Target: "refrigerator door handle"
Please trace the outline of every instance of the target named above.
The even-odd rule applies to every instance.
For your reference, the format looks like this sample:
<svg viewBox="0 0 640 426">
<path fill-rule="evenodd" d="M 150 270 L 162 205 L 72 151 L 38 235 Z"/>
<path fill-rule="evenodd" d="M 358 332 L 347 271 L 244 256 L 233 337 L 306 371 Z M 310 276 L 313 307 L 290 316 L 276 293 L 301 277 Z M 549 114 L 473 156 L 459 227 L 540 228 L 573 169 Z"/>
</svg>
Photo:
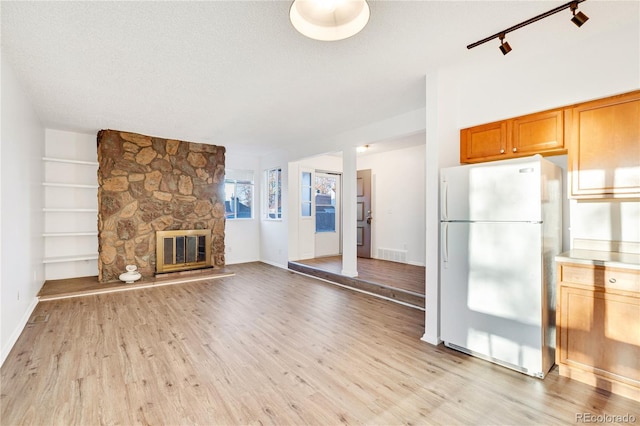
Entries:
<svg viewBox="0 0 640 426">
<path fill-rule="evenodd" d="M 441 202 L 442 216 L 442 220 L 448 220 L 448 185 L 447 181 L 442 180 L 442 195 Z"/>
<path fill-rule="evenodd" d="M 443 264 L 444 268 L 448 268 L 448 228 L 449 224 L 447 223 L 443 223 L 442 249 Z"/>
</svg>

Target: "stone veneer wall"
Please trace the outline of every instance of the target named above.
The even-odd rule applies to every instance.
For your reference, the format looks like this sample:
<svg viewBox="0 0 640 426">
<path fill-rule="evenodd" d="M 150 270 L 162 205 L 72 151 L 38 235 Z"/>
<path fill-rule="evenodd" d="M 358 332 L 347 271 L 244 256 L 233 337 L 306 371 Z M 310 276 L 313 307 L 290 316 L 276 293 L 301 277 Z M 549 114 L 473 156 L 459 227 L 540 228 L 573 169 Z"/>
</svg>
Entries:
<svg viewBox="0 0 640 426">
<path fill-rule="evenodd" d="M 99 243 L 98 276 L 99 283 L 117 280 L 127 264 L 136 264 L 143 277 L 154 277 L 156 262 L 156 231 L 163 230 L 196 229 L 212 229 L 211 248 L 212 263 L 215 268 L 224 266 L 224 238 L 225 218 L 224 197 L 225 147 L 159 138 L 112 130 L 100 130 L 97 138 L 99 167 L 98 172 L 98 239 Z"/>
</svg>

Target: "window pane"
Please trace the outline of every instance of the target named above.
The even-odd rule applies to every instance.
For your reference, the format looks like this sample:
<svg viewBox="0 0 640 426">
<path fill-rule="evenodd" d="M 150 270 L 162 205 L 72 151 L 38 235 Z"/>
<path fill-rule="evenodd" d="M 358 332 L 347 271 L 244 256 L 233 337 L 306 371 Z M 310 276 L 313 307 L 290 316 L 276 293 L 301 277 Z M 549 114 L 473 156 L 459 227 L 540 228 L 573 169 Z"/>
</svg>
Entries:
<svg viewBox="0 0 640 426">
<path fill-rule="evenodd" d="M 267 171 L 267 189 L 268 191 L 267 196 L 268 200 L 267 213 L 267 217 L 271 219 L 276 219 L 281 218 L 282 213 L 281 208 L 281 169 L 272 169 Z"/>
<path fill-rule="evenodd" d="M 331 206 L 316 206 L 316 232 L 335 232 L 335 207 Z"/>
<path fill-rule="evenodd" d="M 316 198 L 316 203 L 318 203 L 318 195 L 322 196 L 320 199 L 321 204 L 331 205 L 335 205 L 335 197 L 336 193 L 335 190 L 336 186 L 337 178 L 333 176 L 322 176 L 318 175 L 315 182 Z"/>
<path fill-rule="evenodd" d="M 302 175 L 302 185 L 310 187 L 311 185 L 311 173 L 309 172 L 303 172 Z"/>
<path fill-rule="evenodd" d="M 336 228 L 336 211 L 335 207 L 336 199 L 335 200 L 336 195 L 335 191 L 337 179 L 335 176 L 320 175 L 316 175 L 315 183 L 316 221 L 316 232 L 335 232 Z"/>
<path fill-rule="evenodd" d="M 225 215 L 227 219 L 231 219 L 235 217 L 235 181 L 225 181 Z"/>
<path fill-rule="evenodd" d="M 310 203 L 311 201 L 311 187 L 304 187 L 304 185 L 301 189 L 301 196 L 302 202 Z"/>
<path fill-rule="evenodd" d="M 238 182 L 236 185 L 236 218 L 251 218 L 252 216 L 253 185 L 251 184 Z"/>
<path fill-rule="evenodd" d="M 310 217 L 311 215 L 312 189 L 311 182 L 311 172 L 302 172 L 301 195 L 301 215 L 304 217 Z"/>
<path fill-rule="evenodd" d="M 227 219 L 246 218 L 252 218 L 252 212 L 253 188 L 254 186 L 252 181 L 237 181 L 227 179 L 225 182 L 225 214 Z"/>
</svg>

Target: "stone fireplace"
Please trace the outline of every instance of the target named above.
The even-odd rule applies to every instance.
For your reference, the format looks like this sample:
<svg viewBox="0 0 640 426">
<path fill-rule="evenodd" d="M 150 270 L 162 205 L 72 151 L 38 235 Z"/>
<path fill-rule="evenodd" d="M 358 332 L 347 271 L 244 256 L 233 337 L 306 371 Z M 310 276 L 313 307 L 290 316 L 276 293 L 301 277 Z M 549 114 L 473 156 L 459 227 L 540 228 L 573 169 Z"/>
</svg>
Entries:
<svg viewBox="0 0 640 426">
<path fill-rule="evenodd" d="M 210 266 L 217 268 L 224 267 L 224 193 L 225 147 L 166 139 L 113 130 L 103 130 L 98 133 L 98 241 L 99 245 L 98 278 L 100 282 L 116 281 L 128 264 L 135 264 L 143 278 L 155 276 L 157 262 L 156 253 L 157 243 L 156 232 L 182 230 L 203 231 L 210 236 L 205 244 L 210 254 Z"/>
</svg>

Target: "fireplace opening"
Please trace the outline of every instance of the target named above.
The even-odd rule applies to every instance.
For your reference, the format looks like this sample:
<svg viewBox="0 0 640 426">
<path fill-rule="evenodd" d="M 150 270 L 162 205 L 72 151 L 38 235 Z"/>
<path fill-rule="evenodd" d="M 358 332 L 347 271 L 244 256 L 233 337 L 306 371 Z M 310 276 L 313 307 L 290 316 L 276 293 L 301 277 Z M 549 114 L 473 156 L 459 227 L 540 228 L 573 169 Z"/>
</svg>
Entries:
<svg viewBox="0 0 640 426">
<path fill-rule="evenodd" d="M 158 231 L 156 234 L 156 273 L 162 273 L 211 267 L 211 230 L 174 230 L 172 231 Z"/>
</svg>

